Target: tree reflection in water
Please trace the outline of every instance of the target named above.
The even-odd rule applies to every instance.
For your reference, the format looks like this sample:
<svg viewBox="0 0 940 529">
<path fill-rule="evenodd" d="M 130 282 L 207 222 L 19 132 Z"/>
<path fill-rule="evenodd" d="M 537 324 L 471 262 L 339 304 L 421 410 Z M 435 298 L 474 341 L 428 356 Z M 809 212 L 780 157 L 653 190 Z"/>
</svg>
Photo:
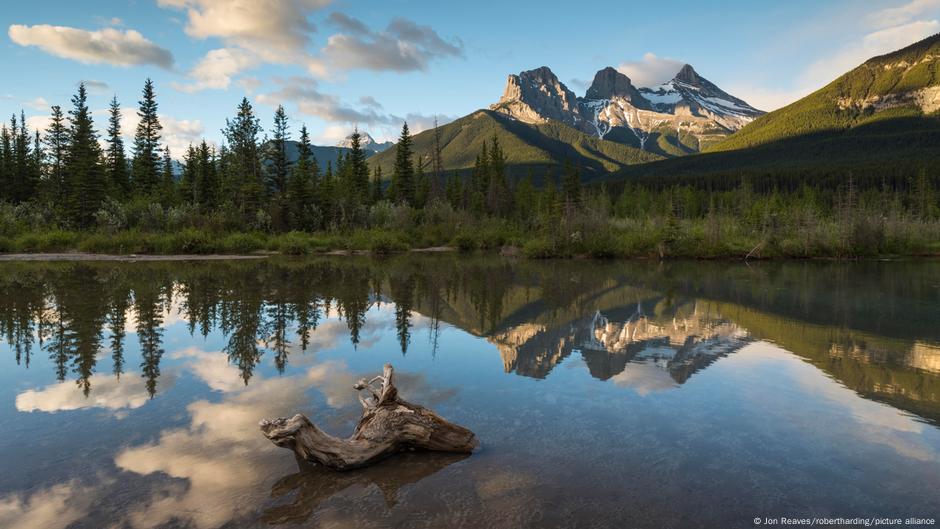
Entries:
<svg viewBox="0 0 940 529">
<path fill-rule="evenodd" d="M 603 380 L 627 377 L 632 364 L 657 366 L 677 385 L 754 338 L 778 342 L 865 397 L 883 401 L 936 422 L 940 416 L 940 327 L 928 324 L 940 309 L 933 278 L 940 276 L 940 263 L 779 263 L 743 266 L 714 263 L 517 262 L 492 258 L 445 256 L 401 256 L 385 260 L 349 258 L 273 259 L 254 261 L 119 263 L 92 262 L 0 263 L 0 330 L 20 366 L 27 368 L 38 350 L 51 358 L 58 381 L 71 377 L 88 396 L 100 351 L 110 352 L 115 378 L 124 374 L 127 332 L 136 333 L 141 352 L 140 371 L 150 397 L 158 393 L 164 329 L 168 321 L 185 321 L 190 333 L 205 336 L 218 329 L 224 336 L 224 352 L 247 385 L 266 354 L 283 373 L 293 351 L 307 351 L 319 324 L 331 315 L 345 321 L 351 343 L 358 347 L 370 308 L 392 303 L 398 346 L 405 355 L 412 341 L 416 313 L 429 318 L 429 340 L 435 344 L 441 321 L 488 340 L 498 348 L 506 371 L 541 379 L 573 352 L 581 354 L 593 376 Z"/>
</svg>

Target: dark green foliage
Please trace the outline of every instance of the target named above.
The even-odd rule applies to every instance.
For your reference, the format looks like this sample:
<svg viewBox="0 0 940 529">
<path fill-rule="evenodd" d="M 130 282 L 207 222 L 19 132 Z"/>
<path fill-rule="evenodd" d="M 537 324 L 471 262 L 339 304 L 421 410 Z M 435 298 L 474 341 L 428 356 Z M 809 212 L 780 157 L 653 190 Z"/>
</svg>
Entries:
<svg viewBox="0 0 940 529">
<path fill-rule="evenodd" d="M 67 151 L 63 171 L 63 181 L 65 189 L 65 211 L 68 219 L 72 225 L 81 228 L 89 227 L 106 193 L 107 185 L 107 177 L 100 163 L 101 154 L 91 114 L 87 104 L 87 93 L 83 82 L 72 99 L 73 109 L 69 112 L 71 123 Z"/>
<path fill-rule="evenodd" d="M 316 183 L 319 177 L 319 171 L 316 158 L 313 156 L 306 126 L 301 127 L 298 159 L 291 170 L 287 190 L 287 197 L 290 226 L 296 230 L 309 230 L 316 229 L 317 217 L 317 211 L 314 202 L 314 196 Z"/>
<path fill-rule="evenodd" d="M 222 131 L 229 147 L 226 158 L 225 179 L 223 183 L 224 196 L 234 199 L 234 205 L 247 220 L 254 216 L 261 206 L 264 194 L 260 148 L 258 138 L 261 129 L 260 122 L 255 116 L 251 103 L 244 97 L 239 105 L 236 117 L 231 120 L 226 120 L 226 126 Z"/>
<path fill-rule="evenodd" d="M 395 202 L 409 204 L 414 204 L 415 194 L 414 169 L 412 157 L 412 141 L 407 123 L 404 122 L 399 140 L 394 149 L 394 164 L 392 168 L 392 178 L 389 193 L 390 199 Z"/>
<path fill-rule="evenodd" d="M 151 196 L 159 190 L 162 170 L 160 157 L 161 153 L 160 144 L 162 126 L 157 115 L 158 107 L 153 82 L 148 78 L 145 83 L 137 114 L 139 119 L 135 135 L 133 151 L 134 155 L 132 165 L 132 178 L 135 194 L 146 197 Z"/>
<path fill-rule="evenodd" d="M 109 110 L 109 119 L 106 139 L 108 146 L 106 154 L 106 168 L 108 175 L 108 180 L 113 196 L 119 199 L 127 198 L 131 192 L 131 184 L 121 127 L 121 108 L 116 96 L 111 99 Z"/>
</svg>

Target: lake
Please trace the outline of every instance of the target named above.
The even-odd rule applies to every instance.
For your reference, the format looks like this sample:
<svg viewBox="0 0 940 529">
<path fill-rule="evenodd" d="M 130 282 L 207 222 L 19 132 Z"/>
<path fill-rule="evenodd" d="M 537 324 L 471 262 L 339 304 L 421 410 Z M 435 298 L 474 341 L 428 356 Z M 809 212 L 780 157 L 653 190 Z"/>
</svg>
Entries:
<svg viewBox="0 0 940 529">
<path fill-rule="evenodd" d="M 197 262 L 0 262 L 0 527 L 21 529 L 110 528 L 372 527 L 599 528 L 755 527 L 754 518 L 940 518 L 940 261 L 858 262 L 534 262 L 447 254 L 373 259 L 355 257 Z M 303 412 L 328 433 L 350 435 L 362 410 L 352 384 L 361 377 L 380 373 L 385 362 L 393 363 L 401 395 L 475 431 L 482 447 L 471 456 L 425 453 L 400 454 L 364 470 L 340 473 L 296 462 L 292 453 L 271 444 L 259 431 L 258 420 Z"/>
</svg>

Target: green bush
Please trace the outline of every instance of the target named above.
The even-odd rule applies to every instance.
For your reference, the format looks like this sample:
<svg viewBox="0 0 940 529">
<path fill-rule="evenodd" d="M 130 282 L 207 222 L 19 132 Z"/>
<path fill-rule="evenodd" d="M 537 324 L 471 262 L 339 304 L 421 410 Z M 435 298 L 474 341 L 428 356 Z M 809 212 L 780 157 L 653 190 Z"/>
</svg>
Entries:
<svg viewBox="0 0 940 529">
<path fill-rule="evenodd" d="M 51 230 L 51 231 L 27 233 L 17 238 L 15 242 L 15 246 L 19 251 L 26 252 L 60 252 L 72 250 L 74 249 L 79 238 L 78 234 L 74 232 L 58 230 Z"/>
<path fill-rule="evenodd" d="M 305 255 L 310 253 L 312 248 L 311 239 L 308 235 L 301 232 L 294 231 L 279 236 L 274 239 L 270 248 L 286 255 Z"/>
<path fill-rule="evenodd" d="M 616 236 L 610 230 L 605 230 L 599 233 L 594 234 L 587 238 L 584 242 L 586 252 L 590 257 L 606 259 L 615 257 L 620 253 L 619 242 Z"/>
<path fill-rule="evenodd" d="M 561 255 L 556 246 L 548 238 L 539 237 L 528 241 L 523 245 L 522 250 L 524 256 L 531 259 L 544 259 L 560 257 Z"/>
<path fill-rule="evenodd" d="M 373 234 L 369 243 L 369 251 L 377 255 L 387 255 L 395 252 L 407 250 L 409 245 L 400 238 L 388 232 L 379 232 Z"/>
<path fill-rule="evenodd" d="M 476 238 L 472 234 L 465 232 L 459 233 L 453 238 L 452 244 L 457 247 L 458 250 L 463 253 L 467 253 L 475 251 L 479 248 L 479 244 Z"/>
<path fill-rule="evenodd" d="M 235 233 L 223 237 L 219 243 L 218 247 L 218 251 L 222 253 L 233 254 L 248 254 L 265 248 L 265 241 L 264 237 L 256 233 Z"/>
</svg>

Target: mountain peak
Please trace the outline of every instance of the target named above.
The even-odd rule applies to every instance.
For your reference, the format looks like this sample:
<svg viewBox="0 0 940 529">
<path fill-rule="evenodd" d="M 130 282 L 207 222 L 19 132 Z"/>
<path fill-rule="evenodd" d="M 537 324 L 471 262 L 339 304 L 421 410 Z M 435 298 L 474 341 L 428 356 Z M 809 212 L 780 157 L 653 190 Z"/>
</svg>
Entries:
<svg viewBox="0 0 940 529">
<path fill-rule="evenodd" d="M 503 95 L 497 104 L 490 106 L 493 109 L 525 122 L 539 123 L 551 118 L 574 126 L 580 118 L 577 116 L 578 102 L 574 93 L 558 79 L 549 67 L 542 66 L 534 69 L 523 71 L 518 74 L 509 75 Z"/>
<path fill-rule="evenodd" d="M 378 143 L 374 139 L 368 132 L 359 131 L 360 137 L 360 146 L 363 151 L 376 153 L 384 151 L 394 144 L 391 142 Z M 337 147 L 350 148 L 352 147 L 352 138 L 353 134 L 351 133 L 342 140 L 337 143 Z"/>
<path fill-rule="evenodd" d="M 674 80 L 693 85 L 697 85 L 701 83 L 702 79 L 690 64 L 685 64 L 675 76 Z"/>
<path fill-rule="evenodd" d="M 597 72 L 591 85 L 586 93 L 585 98 L 591 100 L 606 99 L 610 99 L 616 96 L 620 96 L 630 100 L 634 99 L 636 91 L 632 84 L 630 79 L 624 74 L 609 66 Z"/>
</svg>

